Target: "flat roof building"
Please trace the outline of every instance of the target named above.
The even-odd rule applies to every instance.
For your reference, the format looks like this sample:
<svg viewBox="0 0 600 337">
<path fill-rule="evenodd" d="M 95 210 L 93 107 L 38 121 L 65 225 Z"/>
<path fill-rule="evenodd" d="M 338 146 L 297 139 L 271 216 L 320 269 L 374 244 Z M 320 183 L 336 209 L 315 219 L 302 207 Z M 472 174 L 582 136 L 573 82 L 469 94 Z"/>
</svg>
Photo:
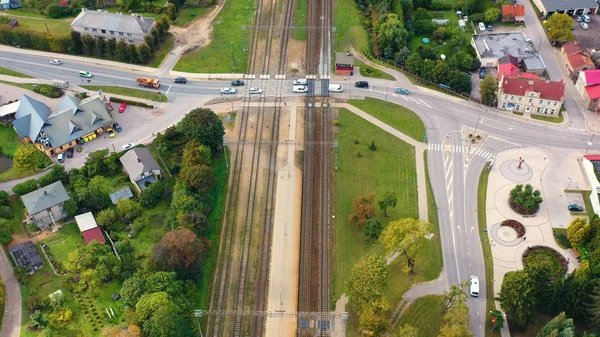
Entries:
<svg viewBox="0 0 600 337">
<path fill-rule="evenodd" d="M 530 44 L 525 38 L 522 33 L 519 32 L 515 33 L 480 34 L 473 34 L 471 42 L 477 53 L 477 56 L 480 61 L 482 66 L 489 67 L 497 67 L 499 58 L 509 55 L 515 57 L 520 61 L 526 58 L 531 58 L 536 56 L 535 51 L 530 48 Z"/>
<path fill-rule="evenodd" d="M 572 15 L 592 14 L 596 14 L 599 6 L 595 0 L 533 0 L 534 3 L 543 16 L 547 17 L 555 13 L 567 14 Z"/>
</svg>

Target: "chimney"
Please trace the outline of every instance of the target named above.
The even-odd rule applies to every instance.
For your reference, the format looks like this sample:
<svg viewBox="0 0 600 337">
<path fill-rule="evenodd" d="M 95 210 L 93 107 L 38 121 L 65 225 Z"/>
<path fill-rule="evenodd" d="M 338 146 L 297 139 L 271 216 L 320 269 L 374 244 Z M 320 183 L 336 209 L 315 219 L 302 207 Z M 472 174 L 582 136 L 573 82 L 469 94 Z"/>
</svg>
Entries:
<svg viewBox="0 0 600 337">
<path fill-rule="evenodd" d="M 82 8 L 82 12 L 87 12 L 87 8 Z"/>
<path fill-rule="evenodd" d="M 142 161 L 140 157 L 138 157 L 137 160 L 138 163 L 141 163 Z"/>
</svg>

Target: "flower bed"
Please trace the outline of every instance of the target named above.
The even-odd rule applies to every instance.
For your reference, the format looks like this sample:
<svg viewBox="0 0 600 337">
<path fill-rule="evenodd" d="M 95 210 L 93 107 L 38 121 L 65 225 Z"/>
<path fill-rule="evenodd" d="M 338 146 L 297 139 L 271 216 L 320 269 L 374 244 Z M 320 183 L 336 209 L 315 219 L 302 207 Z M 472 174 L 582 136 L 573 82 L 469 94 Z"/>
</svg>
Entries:
<svg viewBox="0 0 600 337">
<path fill-rule="evenodd" d="M 508 220 L 504 220 L 501 224 L 501 226 L 504 226 L 509 227 L 513 229 L 517 232 L 517 237 L 520 238 L 524 236 L 526 232 L 525 227 L 519 222 L 515 220 L 511 219 L 506 219 Z"/>
<path fill-rule="evenodd" d="M 533 215 L 537 213 L 539 209 L 539 205 L 535 205 L 533 209 L 528 210 L 524 205 L 517 204 L 513 199 L 513 197 L 509 198 L 509 204 L 512 210 L 522 215 Z"/>
<path fill-rule="evenodd" d="M 555 250 L 549 247 L 543 246 L 533 246 L 527 248 L 522 257 L 522 261 L 524 266 L 526 267 L 528 263 L 545 263 L 550 269 L 550 274 L 553 278 L 561 276 L 567 269 L 567 262 L 563 255 L 559 253 Z"/>
</svg>

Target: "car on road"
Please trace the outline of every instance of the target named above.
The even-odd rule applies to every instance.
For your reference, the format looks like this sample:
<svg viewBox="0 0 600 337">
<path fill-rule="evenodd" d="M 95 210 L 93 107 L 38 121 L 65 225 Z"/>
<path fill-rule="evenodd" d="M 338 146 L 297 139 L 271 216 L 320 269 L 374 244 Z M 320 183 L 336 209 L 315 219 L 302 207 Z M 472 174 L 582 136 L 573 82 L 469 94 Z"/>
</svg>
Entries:
<svg viewBox="0 0 600 337">
<path fill-rule="evenodd" d="M 62 62 L 58 59 L 54 59 L 50 61 L 50 64 L 55 65 L 60 65 Z"/>
<path fill-rule="evenodd" d="M 122 146 L 122 151 L 125 151 L 134 147 L 136 145 L 132 143 L 129 143 Z"/>
<path fill-rule="evenodd" d="M 397 88 L 393 90 L 395 91 L 394 92 L 399 94 L 408 95 L 410 94 L 410 91 L 408 89 L 404 88 Z"/>
<path fill-rule="evenodd" d="M 358 81 L 356 82 L 355 83 L 355 87 L 360 88 L 369 88 L 369 84 L 368 81 Z"/>
<path fill-rule="evenodd" d="M 179 77 L 174 79 L 174 83 L 186 84 L 187 83 L 187 79 L 184 77 Z"/>
<path fill-rule="evenodd" d="M 116 122 L 114 123 L 113 124 L 114 129 L 118 132 L 121 132 L 122 131 L 122 127 L 117 123 Z"/>
<path fill-rule="evenodd" d="M 121 102 L 121 103 L 119 107 L 119 113 L 121 113 L 125 112 L 125 111 L 127 107 L 127 103 L 125 102 Z"/>
<path fill-rule="evenodd" d="M 64 153 L 59 153 L 57 158 L 57 162 L 59 163 L 63 163 L 65 159 L 65 157 Z"/>
<path fill-rule="evenodd" d="M 584 22 L 580 22 L 580 26 L 585 30 L 587 30 L 589 28 L 588 24 Z"/>
<path fill-rule="evenodd" d="M 68 158 L 72 158 L 73 156 L 74 151 L 73 148 L 68 148 L 70 149 L 67 149 L 66 153 L 66 157 Z"/>
<path fill-rule="evenodd" d="M 93 74 L 91 72 L 85 71 L 79 71 L 79 76 L 82 77 L 89 78 L 93 77 Z"/>
<path fill-rule="evenodd" d="M 235 80 L 231 82 L 231 85 L 234 86 L 244 86 L 244 81 L 240 80 Z"/>
<path fill-rule="evenodd" d="M 479 73 L 479 78 L 481 79 L 485 78 L 485 77 L 487 73 L 487 69 L 485 67 L 481 67 Z"/>
<path fill-rule="evenodd" d="M 583 212 L 584 210 L 585 209 L 581 206 L 577 204 L 572 204 L 568 206 L 569 211 L 572 212 Z"/>
<path fill-rule="evenodd" d="M 297 79 L 293 81 L 293 85 L 307 85 L 308 82 L 307 79 Z"/>
<path fill-rule="evenodd" d="M 251 94 L 260 94 L 264 91 L 260 88 L 254 87 L 250 87 L 252 88 L 249 88 L 248 93 Z"/>
<path fill-rule="evenodd" d="M 221 94 L 234 94 L 236 93 L 236 89 L 228 87 L 229 88 L 222 88 L 221 90 Z"/>
<path fill-rule="evenodd" d="M 114 130 L 110 127 L 108 128 L 106 129 L 108 130 L 106 130 L 110 138 L 114 138 L 116 134 L 115 134 Z"/>
<path fill-rule="evenodd" d="M 479 295 L 479 279 L 477 276 L 471 275 L 469 281 L 469 291 L 470 295 L 474 297 L 478 297 Z"/>
<path fill-rule="evenodd" d="M 294 85 L 293 88 L 293 92 L 296 93 L 306 93 L 308 90 L 307 86 L 303 85 Z"/>
</svg>

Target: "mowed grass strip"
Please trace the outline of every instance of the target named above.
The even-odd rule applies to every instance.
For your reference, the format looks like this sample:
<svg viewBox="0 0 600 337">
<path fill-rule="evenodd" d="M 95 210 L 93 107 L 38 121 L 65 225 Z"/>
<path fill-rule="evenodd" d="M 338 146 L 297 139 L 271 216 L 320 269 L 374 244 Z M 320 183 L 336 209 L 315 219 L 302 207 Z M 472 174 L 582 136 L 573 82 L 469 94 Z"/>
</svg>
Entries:
<svg viewBox="0 0 600 337">
<path fill-rule="evenodd" d="M 352 47 L 356 48 L 357 50 L 366 55 L 370 55 L 369 42 L 367 33 L 362 24 L 362 18 L 356 6 L 356 0 L 335 0 L 334 9 L 336 32 L 335 36 L 336 50 L 341 51 L 349 50 Z"/>
<path fill-rule="evenodd" d="M 437 337 L 442 323 L 442 311 L 444 308 L 444 304 L 440 296 L 434 295 L 430 295 L 419 298 L 407 308 L 397 324 L 397 328 L 408 324 L 419 329 L 418 337 Z M 402 337 L 397 332 L 391 336 L 398 337 Z"/>
<path fill-rule="evenodd" d="M 106 93 L 111 93 L 113 94 L 150 100 L 158 102 L 167 102 L 167 97 L 161 93 L 162 94 L 157 94 L 161 89 L 151 89 L 156 91 L 143 90 L 139 89 L 130 88 L 115 86 L 105 86 L 87 85 L 83 85 L 82 87 L 89 90 L 93 91 L 97 91 L 101 89 Z"/>
<path fill-rule="evenodd" d="M 17 17 L 19 24 L 15 29 L 27 30 L 31 30 L 43 33 L 51 33 L 60 36 L 70 35 L 71 29 L 70 23 L 75 19 L 73 18 L 59 20 L 51 19 L 41 19 L 35 18 Z"/>
<path fill-rule="evenodd" d="M 17 148 L 21 143 L 15 130 L 11 126 L 0 125 L 0 144 L 1 148 L 0 152 L 10 157 L 14 156 L 14 154 Z"/>
<path fill-rule="evenodd" d="M 227 1 L 219 14 L 213 21 L 213 31 L 210 44 L 202 49 L 191 52 L 182 56 L 176 65 L 173 70 L 178 71 L 198 73 L 230 73 L 234 71 L 237 73 L 242 73 L 247 71 L 248 61 L 248 52 L 243 49 L 249 50 L 251 43 L 251 29 L 249 29 L 254 11 L 254 0 L 237 0 L 235 1 Z M 246 26 L 246 30 L 242 30 L 242 26 Z"/>
<path fill-rule="evenodd" d="M 0 67 L 0 74 L 3 75 L 18 77 L 23 78 L 32 78 L 34 77 L 23 73 L 18 72 L 8 68 Z"/>
<path fill-rule="evenodd" d="M 148 63 L 148 66 L 155 68 L 158 68 L 161 64 L 170 51 L 173 45 L 174 41 L 174 36 L 170 33 L 168 33 L 163 41 L 160 45 L 160 49 L 156 50 L 152 58 Z"/>
<path fill-rule="evenodd" d="M 307 20 L 306 16 L 307 12 L 307 0 L 297 0 L 295 9 L 294 14 L 293 25 L 298 28 L 294 29 L 292 36 L 293 39 L 298 40 L 307 40 L 305 25 L 306 27 Z"/>
<path fill-rule="evenodd" d="M 425 131 L 425 126 L 419 117 L 411 110 L 396 104 L 372 98 L 367 98 L 363 100 L 353 99 L 348 100 L 348 103 L 358 108 L 385 123 L 391 126 L 397 130 L 409 136 L 419 142 L 424 141 Z"/>
<path fill-rule="evenodd" d="M 334 206 L 336 239 L 335 248 L 334 294 L 337 299 L 344 291 L 344 283 L 355 263 L 363 256 L 376 253 L 383 253 L 383 247 L 380 243 L 372 244 L 367 243 L 362 229 L 350 224 L 348 218 L 352 211 L 354 199 L 374 192 L 378 198 L 386 192 L 395 192 L 398 199 L 397 207 L 388 209 L 389 217 L 385 218 L 376 204 L 376 217 L 386 226 L 390 221 L 407 217 L 418 218 L 416 170 L 414 148 L 409 145 L 345 109 L 340 109 L 340 132 L 336 137 L 339 143 L 339 151 L 337 157 L 337 170 L 335 174 Z M 372 152 L 368 148 L 374 140 L 378 150 Z M 362 157 L 356 157 L 360 151 Z M 359 144 L 355 144 L 355 140 L 359 140 Z"/>
</svg>

